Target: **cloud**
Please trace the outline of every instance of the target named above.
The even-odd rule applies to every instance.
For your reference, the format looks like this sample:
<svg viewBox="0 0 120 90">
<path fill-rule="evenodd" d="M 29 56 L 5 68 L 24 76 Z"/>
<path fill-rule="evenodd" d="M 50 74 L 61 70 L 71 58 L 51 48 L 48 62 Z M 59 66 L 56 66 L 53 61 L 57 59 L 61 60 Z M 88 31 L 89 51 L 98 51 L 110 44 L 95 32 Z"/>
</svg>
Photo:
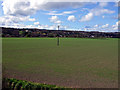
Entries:
<svg viewBox="0 0 120 90">
<path fill-rule="evenodd" d="M 96 16 L 98 16 L 104 14 L 112 14 L 116 12 L 111 10 L 100 8 L 96 8 L 94 9 L 93 9 L 89 12 L 91 12 Z"/>
<path fill-rule="evenodd" d="M 110 24 L 101 25 L 101 26 L 97 24 L 89 27 L 90 26 L 86 26 L 81 30 L 88 31 L 93 31 L 106 32 L 118 32 L 118 22 L 116 22 L 115 25 L 108 25 Z"/>
<path fill-rule="evenodd" d="M 42 10 L 49 10 L 47 11 L 52 10 L 60 9 L 71 8 L 78 8 L 83 6 L 87 4 L 88 4 L 90 3 L 76 2 L 60 2 L 60 1 L 61 0 L 57 0 L 55 1 L 59 1 L 59 2 L 51 2 L 55 0 L 11 0 L 12 1 L 8 0 L 3 0 L 2 7 L 3 5 L 3 11 L 6 16 L 6 14 L 9 15 L 19 15 L 26 16 L 31 15 L 35 13 L 37 12 L 35 11 Z M 65 12 L 67 14 L 71 12 Z"/>
<path fill-rule="evenodd" d="M 59 24 L 63 22 L 59 20 L 58 20 L 53 23 Z"/>
<path fill-rule="evenodd" d="M 116 1 L 114 6 L 117 7 L 118 7 L 118 1 L 117 3 Z"/>
<path fill-rule="evenodd" d="M 31 19 L 30 16 L 25 16 L 27 17 L 21 16 L 15 16 L 8 15 L 0 17 L 0 25 L 9 25 L 21 22 L 25 21 L 29 21 Z"/>
<path fill-rule="evenodd" d="M 59 0 L 3 0 L 2 6 L 3 10 L 5 16 L 0 17 L 0 25 L 7 25 L 5 26 L 10 25 L 8 26 L 12 25 L 17 27 L 18 26 L 24 27 L 24 25 L 20 25 L 19 22 L 28 21 L 34 21 L 34 22 L 36 21 L 35 18 L 32 18 L 29 16 L 34 14 L 39 10 L 41 10 L 52 11 L 46 14 L 54 16 L 61 15 L 69 15 L 74 13 L 77 11 L 66 11 L 59 13 L 56 11 L 55 10 L 65 9 L 70 8 L 75 8 L 73 9 L 78 8 L 83 7 L 83 6 L 91 4 L 92 3 L 88 2 L 84 2 L 86 3 L 80 2 L 72 2 L 70 1 L 66 2 L 62 2 Z M 104 7 L 108 4 L 103 3 L 99 3 L 99 5 L 100 7 L 89 10 L 91 9 L 87 9 L 85 7 L 83 11 L 86 10 L 89 12 L 84 16 L 82 17 L 80 21 L 90 21 L 94 16 L 98 16 L 104 14 L 111 14 L 115 12 L 116 11 L 114 11 L 107 9 L 102 8 Z M 50 21 L 56 24 L 59 24 L 63 22 L 57 17 L 53 17 L 53 18 L 51 17 Z M 52 28 L 56 26 L 54 26 L 37 25 L 44 28 Z M 30 27 L 35 27 L 35 25 L 27 25 Z M 57 2 L 51 2 L 53 1 L 59 1 Z M 97 2 L 93 3 L 92 4 L 97 4 L 95 3 Z M 70 20 L 72 21 L 71 18 Z M 96 28 L 98 28 L 97 26 Z M 74 19 L 73 20 L 74 22 Z"/>
<path fill-rule="evenodd" d="M 34 22 L 34 25 L 39 25 L 41 23 L 37 22 Z"/>
<path fill-rule="evenodd" d="M 102 28 L 106 28 L 110 25 L 108 24 L 104 24 L 106 25 L 102 25 Z"/>
<path fill-rule="evenodd" d="M 103 20 L 105 17 L 106 16 L 102 16 Z"/>
<path fill-rule="evenodd" d="M 34 13 L 32 12 L 35 11 L 31 9 L 33 8 L 29 8 L 30 4 L 31 3 L 27 0 L 20 0 L 22 1 L 18 0 L 14 0 L 8 1 L 10 0 L 4 0 L 2 4 L 3 6 L 3 10 L 5 15 L 19 15 L 26 16 Z"/>
<path fill-rule="evenodd" d="M 54 22 L 58 20 L 58 17 L 56 16 L 51 16 L 53 17 L 49 18 L 51 22 Z"/>
<path fill-rule="evenodd" d="M 54 30 L 58 30 L 58 26 L 56 25 L 49 25 L 51 26 L 47 25 L 38 25 L 38 27 L 36 28 L 43 29 Z M 66 30 L 67 26 L 61 25 L 59 29 L 62 30 Z"/>
<path fill-rule="evenodd" d="M 59 10 L 59 9 L 65 9 L 65 8 L 78 8 L 90 3 L 84 3 L 84 2 L 69 2 L 69 1 L 68 2 L 61 2 L 61 0 L 54 0 L 54 1 L 56 1 L 56 2 L 52 2 L 53 0 L 48 0 L 49 2 L 42 6 L 42 8 L 41 8 L 42 10 Z M 57 2 L 58 1 L 58 2 Z"/>
<path fill-rule="evenodd" d="M 2 7 L 3 5 L 3 9 L 5 16 L 6 14 L 9 15 L 18 15 L 27 16 L 33 14 L 38 10 L 39 10 L 39 6 L 41 6 L 45 4 L 47 2 L 43 0 L 38 1 L 40 0 L 10 0 L 12 1 L 7 0 L 3 0 Z"/>
<path fill-rule="evenodd" d="M 85 21 L 90 21 L 94 16 L 98 16 L 104 14 L 112 14 L 116 12 L 114 11 L 102 8 L 95 8 L 90 10 L 89 9 L 89 13 L 82 17 L 80 21 L 82 22 Z M 105 16 L 101 17 L 104 18 L 104 17 Z"/>
<path fill-rule="evenodd" d="M 59 15 L 63 15 L 63 13 L 55 13 L 58 11 L 51 11 L 48 13 L 44 13 L 47 15 L 55 15 L 55 16 Z"/>
<path fill-rule="evenodd" d="M 14 24 L 19 25 L 17 24 L 25 21 L 35 21 L 35 18 L 30 18 L 30 16 L 16 16 L 7 15 L 0 17 L 0 24 L 1 26 L 5 26 L 16 25 Z"/>
<path fill-rule="evenodd" d="M 115 25 L 118 26 L 120 23 L 120 21 L 118 21 L 118 23 L 117 21 Z"/>
<path fill-rule="evenodd" d="M 89 12 L 91 13 L 89 13 L 81 18 L 80 22 L 81 20 L 81 22 L 86 21 L 90 21 L 93 17 L 93 13 Z"/>
<path fill-rule="evenodd" d="M 77 28 L 69 28 L 71 27 L 61 25 L 60 28 L 60 30 L 69 30 L 80 31 L 84 31 L 82 30 L 87 31 L 94 31 L 107 32 L 117 32 L 118 30 L 118 22 L 116 22 L 113 28 L 113 25 L 105 24 L 106 25 L 101 25 L 101 26 L 97 24 L 92 26 L 86 26 L 83 28 L 75 29 Z M 57 30 L 57 28 L 58 30 L 57 25 L 55 25 L 49 26 L 49 24 L 46 28 L 45 25 L 41 25 L 40 27 L 39 25 L 39 28 L 44 29 Z"/>
<path fill-rule="evenodd" d="M 55 13 L 58 11 L 50 11 L 49 13 L 45 13 L 45 14 L 50 15 L 66 15 L 71 14 L 77 12 L 75 11 L 65 11 L 61 13 Z"/>
<path fill-rule="evenodd" d="M 4 19 L 4 24 L 6 24 L 5 22 L 10 22 L 8 23 L 12 22 L 16 23 L 24 21 L 35 21 L 35 18 L 30 18 L 30 14 L 31 15 L 35 14 L 38 10 L 45 10 L 50 11 L 50 10 L 54 11 L 46 14 L 53 15 L 66 15 L 71 14 L 77 12 L 75 11 L 65 11 L 61 13 L 55 13 L 57 12 L 52 10 L 56 10 L 70 8 L 75 8 L 73 9 L 78 8 L 83 7 L 83 6 L 91 4 L 95 4 L 96 3 L 84 2 L 61 2 L 60 0 L 56 0 L 54 3 L 54 0 L 3 0 L 2 6 L 4 14 L 7 18 L 7 16 L 11 16 L 15 19 L 17 20 L 10 19 L 12 20 L 9 19 L 9 20 L 6 19 L 5 21 Z M 59 22 L 59 24 L 63 22 L 61 21 L 59 19 L 51 22 L 56 23 L 58 24 Z"/>
<path fill-rule="evenodd" d="M 54 30 L 57 28 L 54 26 L 50 26 L 49 29 Z"/>
<path fill-rule="evenodd" d="M 91 26 L 85 26 L 85 28 L 91 28 Z"/>
<path fill-rule="evenodd" d="M 76 19 L 74 15 L 70 15 L 70 17 L 69 15 L 67 20 L 70 21 L 74 22 Z"/>
<path fill-rule="evenodd" d="M 53 25 L 52 26 L 46 25 L 38 25 L 38 27 L 36 28 L 41 29 L 50 29 L 55 30 L 56 27 Z"/>
<path fill-rule="evenodd" d="M 63 14 L 71 14 L 77 11 L 64 11 Z"/>
<path fill-rule="evenodd" d="M 27 25 L 23 28 L 27 27 L 28 28 L 34 28 L 36 26 L 32 25 Z"/>
<path fill-rule="evenodd" d="M 99 2 L 99 6 L 102 7 L 104 7 L 108 5 L 108 3 L 106 2 Z"/>
<path fill-rule="evenodd" d="M 114 19 L 118 20 L 119 19 L 118 15 L 114 16 L 111 16 L 112 19 Z"/>
<path fill-rule="evenodd" d="M 103 14 L 111 14 L 115 13 L 115 11 L 103 8 L 103 7 L 107 6 L 108 3 L 106 2 L 100 2 L 99 5 L 100 6 L 92 9 L 88 9 L 88 13 L 80 19 L 81 22 L 86 21 L 88 21 L 93 20 L 91 19 L 95 16 L 99 16 Z M 103 19 L 105 16 L 102 16 Z"/>
<path fill-rule="evenodd" d="M 99 25 L 95 24 L 97 25 L 94 25 L 95 28 L 99 27 Z"/>
<path fill-rule="evenodd" d="M 51 23 L 52 22 L 58 24 L 62 23 L 62 20 L 61 22 L 57 16 L 52 16 L 53 17 L 49 18 Z"/>
<path fill-rule="evenodd" d="M 114 24 L 116 25 L 112 25 L 113 30 L 118 30 L 118 26 L 120 23 L 120 21 L 119 21 Z"/>
<path fill-rule="evenodd" d="M 116 7 L 120 7 L 120 0 L 119 2 L 117 1 L 115 2 L 113 3 L 115 3 L 114 6 Z"/>
<path fill-rule="evenodd" d="M 29 21 L 35 21 L 37 19 L 33 18 L 29 18 Z"/>
<path fill-rule="evenodd" d="M 81 12 L 85 11 L 89 11 L 89 9 L 87 8 L 83 8 L 79 11 L 83 11 Z"/>
</svg>

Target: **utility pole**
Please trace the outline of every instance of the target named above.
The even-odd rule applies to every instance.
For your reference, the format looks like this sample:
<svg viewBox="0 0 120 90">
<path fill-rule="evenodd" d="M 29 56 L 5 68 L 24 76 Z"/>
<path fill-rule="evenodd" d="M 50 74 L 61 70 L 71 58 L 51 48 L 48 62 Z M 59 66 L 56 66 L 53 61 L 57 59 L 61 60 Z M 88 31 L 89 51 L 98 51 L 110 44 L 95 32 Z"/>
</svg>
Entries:
<svg viewBox="0 0 120 90">
<path fill-rule="evenodd" d="M 58 29 L 57 38 L 57 46 L 59 46 L 59 27 L 58 25 Z"/>
</svg>

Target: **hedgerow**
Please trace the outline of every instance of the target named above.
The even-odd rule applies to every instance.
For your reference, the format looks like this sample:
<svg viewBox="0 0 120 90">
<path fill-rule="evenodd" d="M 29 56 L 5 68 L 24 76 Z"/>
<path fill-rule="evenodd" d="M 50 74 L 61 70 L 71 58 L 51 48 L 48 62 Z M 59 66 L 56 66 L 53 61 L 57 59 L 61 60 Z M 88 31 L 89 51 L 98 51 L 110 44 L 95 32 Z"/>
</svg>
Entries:
<svg viewBox="0 0 120 90">
<path fill-rule="evenodd" d="M 12 90 L 31 90 L 35 89 L 40 90 L 54 90 L 52 89 L 57 90 L 62 90 L 66 89 L 63 87 L 59 87 L 55 85 L 51 85 L 36 83 L 29 82 L 27 81 L 19 80 L 12 78 L 3 78 L 3 82 L 2 80 L 3 84 L 3 85 L 2 89 L 5 90 L 3 89 L 8 88 Z"/>
</svg>

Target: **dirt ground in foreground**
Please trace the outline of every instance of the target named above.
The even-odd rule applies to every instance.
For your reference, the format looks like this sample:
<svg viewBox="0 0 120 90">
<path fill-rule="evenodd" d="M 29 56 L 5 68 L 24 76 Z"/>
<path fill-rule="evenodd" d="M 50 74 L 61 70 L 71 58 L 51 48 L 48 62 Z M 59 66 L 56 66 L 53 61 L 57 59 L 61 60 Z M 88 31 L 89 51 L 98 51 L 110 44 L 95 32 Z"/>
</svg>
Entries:
<svg viewBox="0 0 120 90">
<path fill-rule="evenodd" d="M 52 74 L 54 75 L 43 74 L 31 73 L 33 74 L 24 73 L 16 71 L 4 71 L 3 73 L 3 77 L 12 78 L 16 78 L 16 79 L 29 81 L 37 83 L 41 83 L 50 84 L 54 85 L 67 87 L 70 88 L 118 88 L 118 81 L 116 80 L 117 81 L 113 80 L 113 81 L 108 79 L 97 77 L 99 76 L 84 75 L 84 77 L 80 78 L 79 79 L 77 75 L 75 76 L 70 76 L 70 75 L 67 77 L 61 77 L 63 76 L 56 74 L 57 75 Z"/>
</svg>

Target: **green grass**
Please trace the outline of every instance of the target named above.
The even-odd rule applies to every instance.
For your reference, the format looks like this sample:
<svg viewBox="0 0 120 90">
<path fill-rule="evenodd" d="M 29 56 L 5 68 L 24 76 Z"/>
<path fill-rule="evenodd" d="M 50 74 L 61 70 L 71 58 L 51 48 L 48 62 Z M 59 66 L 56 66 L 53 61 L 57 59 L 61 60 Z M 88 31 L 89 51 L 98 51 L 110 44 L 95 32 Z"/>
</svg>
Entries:
<svg viewBox="0 0 120 90">
<path fill-rule="evenodd" d="M 49 84 L 51 80 L 53 84 L 54 83 L 57 85 L 62 85 L 61 83 L 65 83 L 63 85 L 65 86 L 69 86 L 66 80 L 70 81 L 73 83 L 76 81 L 85 83 L 88 79 L 94 83 L 100 83 L 98 82 L 105 83 L 110 82 L 110 83 L 114 82 L 117 83 L 118 75 L 118 39 L 106 38 L 108 39 L 95 39 L 75 38 L 60 38 L 60 46 L 57 46 L 56 40 L 58 39 L 54 38 L 4 38 L 2 39 L 3 45 L 3 68 L 5 72 L 8 76 L 13 78 L 14 77 L 21 76 L 17 78 L 20 78 L 24 76 L 27 81 L 27 74 L 29 78 L 31 74 L 32 75 L 34 76 L 29 80 L 37 82 L 43 82 L 47 83 L 47 79 Z M 69 84 L 72 86 L 74 84 Z"/>
</svg>

